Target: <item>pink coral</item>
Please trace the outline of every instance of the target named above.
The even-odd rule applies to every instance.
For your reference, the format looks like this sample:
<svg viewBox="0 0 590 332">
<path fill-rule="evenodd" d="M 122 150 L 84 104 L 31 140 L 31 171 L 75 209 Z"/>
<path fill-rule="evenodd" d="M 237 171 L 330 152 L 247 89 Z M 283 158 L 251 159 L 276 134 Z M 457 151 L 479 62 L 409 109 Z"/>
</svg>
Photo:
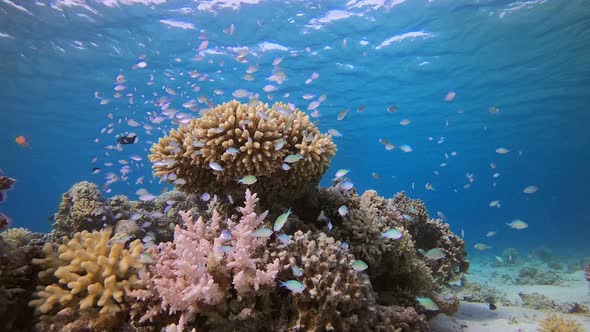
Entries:
<svg viewBox="0 0 590 332">
<path fill-rule="evenodd" d="M 132 292 L 132 296 L 146 304 L 149 310 L 141 312 L 140 322 L 151 320 L 156 316 L 165 312 L 169 314 L 180 314 L 179 326 L 183 326 L 197 315 L 218 305 L 221 309 L 224 301 L 228 302 L 232 298 L 231 285 L 238 298 L 254 295 L 261 287 L 268 286 L 275 287 L 275 279 L 280 267 L 278 258 L 271 262 L 263 260 L 261 247 L 267 246 L 268 238 L 258 238 L 250 235 L 263 224 L 267 213 L 257 214 L 255 210 L 258 197 L 247 189 L 245 199 L 245 206 L 240 209 L 241 217 L 239 221 L 223 220 L 218 213 L 214 212 L 210 221 L 205 221 L 202 216 L 195 222 L 188 212 L 180 213 L 186 227 L 176 225 L 173 242 L 162 243 L 158 246 L 156 263 L 150 266 L 148 271 L 140 275 L 142 288 Z M 224 230 L 230 233 L 230 238 Z"/>
</svg>

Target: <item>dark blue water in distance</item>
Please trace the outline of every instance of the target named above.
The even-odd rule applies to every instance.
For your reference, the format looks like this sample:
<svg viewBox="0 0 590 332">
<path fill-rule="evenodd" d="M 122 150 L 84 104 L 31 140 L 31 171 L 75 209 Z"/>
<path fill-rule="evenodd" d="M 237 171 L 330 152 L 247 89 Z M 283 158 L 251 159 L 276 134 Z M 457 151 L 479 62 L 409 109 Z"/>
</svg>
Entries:
<svg viewBox="0 0 590 332">
<path fill-rule="evenodd" d="M 590 180 L 590 1 L 286 1 L 144 1 L 58 1 L 18 2 L 13 0 L 0 2 L 0 169 L 18 181 L 0 211 L 12 217 L 15 227 L 26 227 L 35 231 L 50 231 L 49 217 L 57 210 L 61 194 L 78 181 L 87 180 L 103 186 L 106 172 L 120 172 L 119 160 L 138 154 L 144 161 L 132 163 L 128 181 L 111 184 L 107 197 L 122 193 L 136 199 L 135 190 L 143 187 L 157 194 L 165 187 L 152 178 L 147 155 L 151 141 L 155 141 L 175 125 L 164 123 L 149 136 L 143 129 L 126 126 L 127 117 L 140 121 L 157 108 L 142 103 L 155 92 L 165 96 L 164 85 L 178 87 L 184 102 L 204 94 L 217 104 L 232 99 L 231 92 L 241 88 L 260 93 L 262 101 L 268 101 L 262 89 L 267 83 L 279 86 L 273 100 L 291 101 L 304 111 L 311 100 L 301 98 L 305 93 L 328 96 L 319 108 L 319 126 L 323 132 L 336 128 L 343 136 L 334 138 L 339 150 L 321 183 L 328 186 L 337 169 L 350 169 L 349 177 L 360 192 L 371 188 L 388 197 L 404 189 L 410 196 L 424 200 L 432 217 L 440 210 L 457 234 L 463 230 L 471 253 L 478 256 L 472 245 L 479 242 L 492 246 L 491 252 L 497 254 L 509 246 L 527 251 L 543 245 L 563 254 L 577 254 L 588 249 Z M 121 152 L 104 148 L 115 143 L 114 135 L 126 131 L 138 132 L 139 144 L 125 146 Z M 127 90 L 135 95 L 135 104 L 129 105 L 127 98 L 113 99 L 115 76 L 125 74 Z M 194 92 L 185 83 L 190 69 L 209 74 L 213 81 L 197 82 L 202 91 Z M 288 77 L 281 86 L 265 79 L 272 74 L 272 60 L 284 56 L 280 66 Z M 201 29 L 206 32 L 209 43 L 202 60 L 195 61 Z M 249 47 L 248 64 L 235 61 L 236 47 Z M 521 218 L 530 225 L 524 230 L 509 229 L 505 223 Z M 242 79 L 248 66 L 258 63 L 260 68 L 251 81 Z M 141 54 L 146 54 L 146 69 L 131 69 Z M 23 134 L 29 141 L 31 150 L 17 145 L 14 139 Z M 383 137 L 398 147 L 388 152 L 378 140 Z M 116 128 L 110 136 L 99 131 L 113 121 Z M 531 184 L 540 188 L 535 194 L 525 194 L 522 190 Z M 114 101 L 101 106 L 94 93 Z M 408 143 L 414 151 L 404 154 L 398 146 Z M 341 122 L 336 117 L 343 109 L 351 110 Z M 306 86 L 305 82 L 314 71 L 320 76 Z M 449 91 L 457 92 L 453 101 L 444 101 Z M 173 84 L 163 73 L 168 70 L 177 80 Z M 153 86 L 146 85 L 150 72 L 156 78 Z M 488 207 L 492 200 L 500 200 L 501 208 Z M 139 176 L 145 176 L 145 185 L 134 184 Z M 469 181 L 465 174 L 473 174 L 470 188 L 463 188 Z M 102 173 L 91 174 L 92 167 L 102 167 Z M 386 110 L 393 104 L 399 109 L 393 114 Z M 511 150 L 506 154 L 495 153 L 501 147 Z M 234 33 L 223 33 L 233 22 Z M 487 231 L 497 231 L 494 237 L 486 238 Z M 411 120 L 407 126 L 399 125 L 402 119 Z M 499 109 L 498 113 L 489 112 L 490 106 Z M 424 188 L 430 182 L 435 190 Z M 180 21 L 191 26 L 178 27 Z"/>
</svg>

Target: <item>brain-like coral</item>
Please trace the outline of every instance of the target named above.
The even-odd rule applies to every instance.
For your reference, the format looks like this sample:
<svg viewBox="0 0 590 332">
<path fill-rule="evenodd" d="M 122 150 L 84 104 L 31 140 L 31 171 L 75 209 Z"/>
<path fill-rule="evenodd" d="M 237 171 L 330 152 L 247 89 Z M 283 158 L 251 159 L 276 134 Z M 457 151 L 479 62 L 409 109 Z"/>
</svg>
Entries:
<svg viewBox="0 0 590 332">
<path fill-rule="evenodd" d="M 127 249 L 124 242 L 111 239 L 112 230 L 103 230 L 90 233 L 86 231 L 75 233 L 72 239 L 64 238 L 63 243 L 55 249 L 53 244 L 47 243 L 43 249 L 46 257 L 42 259 L 34 259 L 33 263 L 47 268 L 38 274 L 41 280 L 50 280 L 46 287 L 40 286 L 36 299 L 29 304 L 36 308 L 40 314 L 49 317 L 64 308 L 71 308 L 83 310 L 91 308 L 100 309 L 99 313 L 116 313 L 127 308 L 123 298 L 130 290 L 131 286 L 136 282 L 138 270 L 142 269 L 144 265 L 140 257 L 144 251 L 140 240 L 132 241 Z"/>
<path fill-rule="evenodd" d="M 259 103 L 255 105 L 241 104 L 235 100 L 220 105 L 204 113 L 202 117 L 181 126 L 152 146 L 150 159 L 153 163 L 153 169 L 158 176 L 188 193 L 229 191 L 240 186 L 236 181 L 248 175 L 254 175 L 258 181 L 250 187 L 256 192 L 293 191 L 291 195 L 302 191 L 300 187 L 305 184 L 316 185 L 328 167 L 331 159 L 337 149 L 329 135 L 321 133 L 306 114 L 296 109 L 291 111 L 286 104 L 276 103 L 271 107 L 266 104 Z M 288 156 L 295 159 L 285 161 Z"/>
</svg>

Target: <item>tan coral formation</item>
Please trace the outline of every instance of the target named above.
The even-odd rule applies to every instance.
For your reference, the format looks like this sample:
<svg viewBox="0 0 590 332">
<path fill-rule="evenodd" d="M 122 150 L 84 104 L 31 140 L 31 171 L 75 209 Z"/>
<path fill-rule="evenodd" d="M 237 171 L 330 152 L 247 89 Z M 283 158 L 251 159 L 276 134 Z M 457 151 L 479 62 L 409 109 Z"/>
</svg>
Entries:
<svg viewBox="0 0 590 332">
<path fill-rule="evenodd" d="M 552 314 L 548 316 L 540 323 L 538 331 L 541 332 L 583 332 L 585 331 L 579 323 L 573 320 L 568 320 L 563 317 L 556 314 Z"/>
<path fill-rule="evenodd" d="M 11 228 L 1 233 L 0 232 L 0 236 L 6 241 L 14 246 L 19 247 L 26 245 L 33 237 L 33 233 L 29 230 L 25 228 Z"/>
<path fill-rule="evenodd" d="M 44 281 L 53 276 L 58 279 L 56 283 L 51 283 L 44 287 L 40 286 L 35 300 L 31 301 L 30 305 L 35 307 L 41 315 L 49 316 L 65 308 L 78 308 L 82 310 L 95 307 L 100 308 L 100 313 L 116 313 L 127 308 L 123 298 L 130 290 L 131 286 L 137 281 L 137 271 L 143 268 L 140 256 L 143 251 L 141 241 L 137 240 L 130 243 L 127 250 L 124 242 L 110 242 L 112 230 L 108 229 L 91 233 L 86 231 L 74 234 L 72 239 L 64 238 L 63 244 L 59 245 L 55 252 L 53 244 L 47 243 L 43 249 L 46 257 L 42 259 L 34 259 L 32 263 L 43 266 L 47 269 L 39 273 L 39 278 Z"/>
<path fill-rule="evenodd" d="M 255 105 L 242 104 L 234 100 L 218 106 L 204 113 L 202 117 L 181 126 L 152 146 L 150 158 L 155 173 L 164 180 L 175 184 L 182 190 L 188 193 L 228 190 L 239 187 L 236 181 L 247 175 L 257 176 L 257 183 L 249 187 L 255 192 L 264 193 L 296 189 L 301 192 L 300 186 L 307 184 L 316 185 L 328 167 L 331 159 L 336 151 L 336 146 L 329 135 L 321 133 L 305 113 L 295 110 L 291 111 L 287 105 L 277 102 L 271 107 L 266 104 L 259 103 Z M 290 155 L 302 155 L 302 160 L 289 164 L 290 169 L 286 171 L 282 167 L 285 158 Z M 211 162 L 219 165 L 224 169 L 217 171 L 212 169 Z"/>
</svg>

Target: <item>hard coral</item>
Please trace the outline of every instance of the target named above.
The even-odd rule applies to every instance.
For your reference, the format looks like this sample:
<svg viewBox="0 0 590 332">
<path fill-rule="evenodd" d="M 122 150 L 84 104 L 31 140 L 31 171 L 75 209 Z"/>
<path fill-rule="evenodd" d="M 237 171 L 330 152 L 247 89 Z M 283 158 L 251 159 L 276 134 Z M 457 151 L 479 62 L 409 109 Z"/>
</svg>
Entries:
<svg viewBox="0 0 590 332">
<path fill-rule="evenodd" d="M 42 259 L 34 259 L 33 263 L 47 268 L 39 274 L 40 279 L 45 280 L 53 276 L 57 278 L 57 282 L 41 287 L 37 293 L 37 299 L 30 302 L 31 306 L 35 307 L 39 313 L 47 318 L 64 308 L 75 308 L 84 309 L 98 307 L 101 313 L 116 313 L 127 308 L 123 299 L 137 279 L 137 271 L 143 268 L 140 256 L 143 252 L 141 241 L 137 240 L 129 244 L 129 248 L 125 249 L 125 243 L 120 241 L 110 241 L 112 230 L 103 230 L 90 233 L 86 231 L 75 233 L 71 240 L 65 237 L 55 252 L 52 243 L 47 243 L 43 249 L 46 257 Z"/>
<path fill-rule="evenodd" d="M 32 239 L 33 233 L 29 230 L 25 228 L 11 228 L 1 233 L 0 235 L 4 240 L 17 247 L 21 247 L 25 245 Z"/>
<path fill-rule="evenodd" d="M 5 176 L 0 176 L 0 191 L 11 189 L 16 180 Z"/>
<path fill-rule="evenodd" d="M 105 221 L 113 217 L 106 202 L 101 196 L 98 188 L 95 184 L 85 181 L 74 184 L 72 188 L 62 195 L 62 200 L 58 210 L 54 217 L 53 231 L 56 237 L 66 236 L 70 237 L 76 232 L 97 230 L 102 228 Z"/>
<path fill-rule="evenodd" d="M 269 293 L 276 285 L 275 278 L 279 268 L 279 260 L 270 258 L 265 252 L 269 238 L 258 238 L 250 235 L 264 222 L 267 212 L 256 214 L 255 209 L 258 198 L 248 190 L 245 199 L 245 206 L 240 209 L 241 217 L 239 221 L 225 220 L 215 212 L 209 222 L 201 218 L 194 222 L 188 212 L 182 214 L 186 227 L 175 226 L 174 242 L 162 243 L 158 246 L 158 254 L 157 263 L 150 266 L 148 271 L 141 276 L 141 287 L 130 294 L 139 301 L 133 305 L 132 317 L 140 324 L 146 321 L 163 322 L 163 318 L 157 316 L 168 314 L 177 318 L 179 327 L 194 323 L 195 318 L 201 319 L 207 317 L 212 320 L 239 315 L 248 305 L 255 306 L 257 301 L 250 301 Z M 255 312 L 257 308 L 248 308 Z M 205 320 L 205 325 L 211 323 Z"/>
<path fill-rule="evenodd" d="M 538 331 L 541 332 L 584 332 L 584 330 L 580 324 L 575 321 L 566 319 L 555 314 L 550 315 L 541 322 Z"/>
<path fill-rule="evenodd" d="M 241 186 L 235 181 L 247 175 L 255 175 L 258 181 L 249 188 L 259 193 L 278 192 L 294 194 L 303 192 L 303 187 L 314 188 L 328 167 L 331 157 L 336 153 L 336 147 L 329 135 L 321 133 L 311 122 L 306 114 L 298 110 L 291 111 L 287 105 L 276 102 L 271 108 L 266 104 L 259 103 L 255 105 L 241 104 L 235 100 L 220 105 L 204 113 L 202 117 L 178 128 L 152 146 L 150 159 L 153 163 L 153 169 L 162 179 L 175 184 L 182 190 L 189 193 L 230 191 Z M 290 170 L 283 170 L 282 165 L 288 155 L 301 155 L 302 159 L 290 165 Z M 220 165 L 223 170 L 215 170 L 211 168 L 212 162 Z"/>
</svg>

